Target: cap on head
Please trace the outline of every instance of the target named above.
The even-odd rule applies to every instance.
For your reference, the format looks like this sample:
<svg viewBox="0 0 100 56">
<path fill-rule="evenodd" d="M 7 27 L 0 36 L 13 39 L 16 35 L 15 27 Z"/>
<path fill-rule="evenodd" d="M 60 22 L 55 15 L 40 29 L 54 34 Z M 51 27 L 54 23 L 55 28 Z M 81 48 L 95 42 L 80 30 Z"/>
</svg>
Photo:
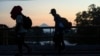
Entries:
<svg viewBox="0 0 100 56">
<path fill-rule="evenodd" d="M 53 8 L 53 10 L 52 8 L 50 14 L 55 13 L 56 13 L 56 9 Z"/>
</svg>

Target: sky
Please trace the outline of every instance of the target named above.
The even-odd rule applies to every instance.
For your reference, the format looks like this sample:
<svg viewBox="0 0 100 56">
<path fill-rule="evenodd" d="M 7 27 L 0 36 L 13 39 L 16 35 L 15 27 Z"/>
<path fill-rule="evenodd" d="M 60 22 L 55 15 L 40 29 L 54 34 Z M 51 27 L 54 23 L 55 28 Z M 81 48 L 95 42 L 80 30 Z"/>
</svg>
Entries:
<svg viewBox="0 0 100 56">
<path fill-rule="evenodd" d="M 27 16 L 29 16 L 32 20 L 33 23 L 32 26 L 39 26 L 44 23 L 50 26 L 54 26 L 55 24 L 53 18 L 54 17 L 50 14 L 50 10 L 53 8 L 54 8 L 56 9 L 58 14 L 62 17 L 64 17 L 68 20 L 72 22 L 73 25 L 75 25 L 75 22 L 74 21 L 76 17 L 76 13 L 86 10 L 87 10 L 89 5 L 94 4 L 97 6 L 100 6 L 100 0 L 0 0 L 0 24 L 5 24 L 9 27 L 11 27 L 15 26 L 15 20 L 11 19 L 10 14 L 11 9 L 15 6 L 18 5 L 20 5 L 23 9 L 22 13 Z"/>
</svg>

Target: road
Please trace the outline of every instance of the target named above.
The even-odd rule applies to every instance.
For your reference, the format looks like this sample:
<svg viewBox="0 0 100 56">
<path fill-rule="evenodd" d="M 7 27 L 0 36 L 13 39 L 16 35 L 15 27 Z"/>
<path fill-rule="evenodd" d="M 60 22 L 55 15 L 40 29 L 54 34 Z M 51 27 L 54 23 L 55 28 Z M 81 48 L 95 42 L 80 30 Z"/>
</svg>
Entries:
<svg viewBox="0 0 100 56">
<path fill-rule="evenodd" d="M 100 56 L 100 45 L 78 45 L 72 46 L 70 45 L 66 45 L 66 48 L 60 53 L 62 54 L 58 54 L 58 53 L 53 47 L 53 45 L 42 45 L 44 46 L 38 45 L 30 45 L 32 44 L 28 45 L 32 48 L 32 53 L 29 55 L 26 53 L 26 50 L 23 46 L 23 52 L 24 52 L 23 56 L 96 56 Z M 0 56 L 13 56 L 18 52 L 17 47 L 16 45 L 0 45 Z"/>
</svg>

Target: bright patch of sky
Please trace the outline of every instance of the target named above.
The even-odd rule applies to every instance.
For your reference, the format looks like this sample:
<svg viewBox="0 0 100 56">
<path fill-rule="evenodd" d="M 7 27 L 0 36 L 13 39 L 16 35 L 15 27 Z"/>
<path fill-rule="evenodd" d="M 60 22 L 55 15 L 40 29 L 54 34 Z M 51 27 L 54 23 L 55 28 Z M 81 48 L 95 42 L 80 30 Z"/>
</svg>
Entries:
<svg viewBox="0 0 100 56">
<path fill-rule="evenodd" d="M 52 15 L 49 14 L 51 8 L 55 8 L 57 10 L 58 14 L 62 15 L 61 16 L 66 18 L 70 21 L 74 23 L 74 20 L 76 16 L 75 14 L 78 12 L 82 11 L 87 10 L 89 5 L 92 4 L 96 4 L 94 5 L 100 6 L 100 0 L 0 0 L 0 24 L 5 24 L 11 27 L 13 27 L 15 25 L 15 21 L 10 18 L 10 12 L 13 7 L 14 6 L 18 5 L 22 6 L 23 10 L 23 14 L 27 15 L 25 16 L 30 16 L 32 18 L 33 26 L 39 25 L 38 26 L 42 24 L 43 23 L 45 23 L 49 25 L 50 26 L 54 26 L 54 23 Z"/>
</svg>

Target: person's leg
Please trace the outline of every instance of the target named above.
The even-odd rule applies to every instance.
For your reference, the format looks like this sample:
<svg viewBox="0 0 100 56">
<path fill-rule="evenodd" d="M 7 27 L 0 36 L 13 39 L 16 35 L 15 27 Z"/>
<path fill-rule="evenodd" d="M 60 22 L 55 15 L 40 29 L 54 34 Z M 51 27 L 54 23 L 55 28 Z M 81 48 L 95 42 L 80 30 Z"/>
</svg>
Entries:
<svg viewBox="0 0 100 56">
<path fill-rule="evenodd" d="M 63 50 L 65 47 L 63 36 L 63 32 L 61 30 L 58 35 L 58 49 L 60 54 L 61 50 Z"/>
<path fill-rule="evenodd" d="M 61 39 L 60 37 L 61 43 L 61 49 L 64 49 L 65 47 L 64 38 L 63 40 L 64 36 L 63 38 L 63 32 L 61 32 Z"/>
<path fill-rule="evenodd" d="M 18 41 L 18 45 L 19 53 L 21 53 L 21 55 L 23 51 L 22 50 L 23 43 L 23 39 L 21 35 L 18 39 L 20 39 Z"/>
<path fill-rule="evenodd" d="M 61 51 L 62 43 L 62 37 L 59 33 L 58 38 L 58 42 L 57 40 L 58 44 L 57 42 L 58 46 L 57 44 L 58 48 L 59 53 Z"/>
<path fill-rule="evenodd" d="M 57 42 L 56 38 L 57 36 L 56 31 L 55 31 L 53 39 L 54 46 L 55 50 L 57 46 L 56 42 Z"/>
<path fill-rule="evenodd" d="M 18 51 L 19 52 L 14 55 L 16 56 L 22 56 L 22 46 L 20 38 L 16 38 L 17 42 L 16 40 L 17 43 Z"/>
<path fill-rule="evenodd" d="M 65 49 L 65 44 L 63 39 L 61 43 L 62 44 L 61 48 L 62 46 L 62 50 Z"/>
<path fill-rule="evenodd" d="M 15 54 L 15 56 L 22 56 L 22 44 L 20 38 L 21 37 L 19 33 L 16 32 L 16 38 L 15 39 L 18 50 L 18 53 Z"/>
<path fill-rule="evenodd" d="M 23 53 L 22 47 L 24 42 L 24 36 L 23 38 L 24 34 L 22 33 L 20 33 L 17 39 L 18 39 L 17 43 L 18 41 L 18 47 L 20 55 L 21 54 Z"/>
<path fill-rule="evenodd" d="M 19 53 L 22 54 L 22 44 L 19 43 L 18 46 Z"/>
<path fill-rule="evenodd" d="M 31 48 L 25 43 L 25 33 L 23 33 L 22 36 L 22 44 L 26 49 L 27 47 L 27 52 L 30 53 L 31 52 Z"/>
<path fill-rule="evenodd" d="M 27 48 L 27 52 L 30 53 L 31 53 L 31 49 L 24 41 L 23 46 Z"/>
<path fill-rule="evenodd" d="M 58 32 L 56 32 L 53 39 L 55 49 L 58 50 L 60 45 L 59 36 Z"/>
</svg>

